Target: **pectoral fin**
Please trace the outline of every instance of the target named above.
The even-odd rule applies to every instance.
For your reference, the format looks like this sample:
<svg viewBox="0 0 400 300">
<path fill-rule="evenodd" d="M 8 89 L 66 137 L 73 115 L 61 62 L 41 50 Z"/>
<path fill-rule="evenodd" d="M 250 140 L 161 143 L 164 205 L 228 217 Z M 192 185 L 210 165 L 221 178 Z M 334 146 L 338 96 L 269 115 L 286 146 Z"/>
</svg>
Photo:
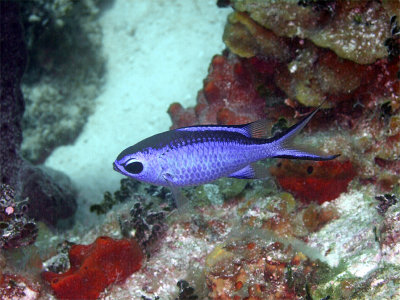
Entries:
<svg viewBox="0 0 400 300">
<path fill-rule="evenodd" d="M 267 168 L 266 167 L 256 163 L 253 163 L 231 174 L 229 177 L 233 178 L 244 179 L 260 179 L 267 178 L 269 177 L 269 173 Z"/>
</svg>

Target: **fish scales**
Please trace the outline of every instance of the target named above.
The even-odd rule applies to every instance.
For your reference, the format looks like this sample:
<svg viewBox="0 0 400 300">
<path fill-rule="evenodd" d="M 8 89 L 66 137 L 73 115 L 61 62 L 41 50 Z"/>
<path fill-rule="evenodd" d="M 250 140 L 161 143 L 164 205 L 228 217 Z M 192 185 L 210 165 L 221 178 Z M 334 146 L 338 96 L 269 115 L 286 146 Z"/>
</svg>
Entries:
<svg viewBox="0 0 400 300">
<path fill-rule="evenodd" d="M 266 120 L 260 120 L 249 124 L 228 126 L 210 125 L 191 126 L 160 133 L 145 139 L 121 152 L 113 164 L 114 170 L 135 179 L 157 185 L 170 186 L 173 192 L 178 187 L 203 184 L 222 177 L 247 178 L 264 178 L 269 173 L 255 162 L 272 157 L 281 157 L 293 159 L 320 160 L 331 160 L 340 155 L 332 155 L 322 156 L 311 151 L 302 150 L 293 144 L 293 139 L 311 119 L 320 108 L 316 110 L 299 122 L 276 136 L 266 138 L 265 133 Z"/>
<path fill-rule="evenodd" d="M 207 130 L 198 132 L 192 131 L 187 132 L 177 130 L 169 145 L 159 150 L 166 164 L 166 169 L 174 175 L 175 179 L 174 183 L 178 186 L 182 186 L 197 185 L 213 181 L 221 177 L 225 177 L 255 161 L 259 160 L 266 156 L 263 145 L 266 140 L 248 138 L 239 133 Z"/>
</svg>

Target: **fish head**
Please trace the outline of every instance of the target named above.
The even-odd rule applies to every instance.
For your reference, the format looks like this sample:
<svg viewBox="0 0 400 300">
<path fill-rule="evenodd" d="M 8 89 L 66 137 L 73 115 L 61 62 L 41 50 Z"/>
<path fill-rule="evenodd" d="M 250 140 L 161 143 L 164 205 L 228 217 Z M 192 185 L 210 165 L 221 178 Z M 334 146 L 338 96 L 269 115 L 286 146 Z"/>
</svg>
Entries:
<svg viewBox="0 0 400 300">
<path fill-rule="evenodd" d="M 153 184 L 159 185 L 164 182 L 161 175 L 162 171 L 161 165 L 158 158 L 157 154 L 155 152 L 147 150 L 148 151 L 141 151 L 133 152 L 129 151 L 130 147 L 121 152 L 121 153 L 113 163 L 113 169 L 118 172 L 124 175 L 135 179 L 141 181 Z"/>
</svg>

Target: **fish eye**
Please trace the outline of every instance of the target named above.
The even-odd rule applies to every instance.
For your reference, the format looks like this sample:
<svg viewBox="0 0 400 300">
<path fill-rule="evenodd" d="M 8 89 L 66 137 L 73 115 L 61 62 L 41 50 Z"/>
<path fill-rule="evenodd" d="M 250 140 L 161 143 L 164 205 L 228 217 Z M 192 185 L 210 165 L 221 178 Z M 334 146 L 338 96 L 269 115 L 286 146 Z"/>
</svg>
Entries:
<svg viewBox="0 0 400 300">
<path fill-rule="evenodd" d="M 124 169 L 128 172 L 132 174 L 138 174 L 142 172 L 143 170 L 143 164 L 141 162 L 137 162 L 138 161 L 134 162 L 128 162 L 124 167 Z"/>
</svg>

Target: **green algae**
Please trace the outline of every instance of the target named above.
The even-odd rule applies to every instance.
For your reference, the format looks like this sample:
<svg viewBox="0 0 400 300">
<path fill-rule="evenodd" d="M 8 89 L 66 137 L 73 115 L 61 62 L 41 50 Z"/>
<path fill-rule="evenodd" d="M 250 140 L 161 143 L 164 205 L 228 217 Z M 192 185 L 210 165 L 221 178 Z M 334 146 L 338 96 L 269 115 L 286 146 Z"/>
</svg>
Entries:
<svg viewBox="0 0 400 300">
<path fill-rule="evenodd" d="M 368 274 L 367 278 L 360 278 L 352 276 L 346 272 L 342 273 L 331 273 L 328 281 L 320 283 L 312 293 L 312 297 L 317 299 L 322 298 L 328 295 L 333 299 L 394 299 L 395 297 L 400 295 L 398 288 L 400 281 L 400 267 L 395 265 L 386 265 Z"/>
<path fill-rule="evenodd" d="M 233 198 L 237 196 L 243 192 L 249 180 L 237 179 L 228 178 L 224 178 L 216 182 L 217 186 L 218 185 L 220 192 L 224 199 L 225 200 L 227 200 Z"/>
<path fill-rule="evenodd" d="M 209 205 L 215 205 L 220 206 L 226 201 L 230 199 L 234 198 L 241 194 L 245 189 L 248 182 L 247 180 L 236 179 L 228 178 L 221 178 L 213 183 L 201 185 L 194 188 L 190 193 L 192 193 L 192 205 L 196 207 L 203 207 Z"/>
<path fill-rule="evenodd" d="M 214 184 L 203 184 L 205 185 L 197 186 L 194 190 L 194 192 L 192 202 L 193 205 L 199 207 L 210 205 L 222 205 L 223 203 L 223 198 L 221 194 L 218 186 Z"/>
</svg>

